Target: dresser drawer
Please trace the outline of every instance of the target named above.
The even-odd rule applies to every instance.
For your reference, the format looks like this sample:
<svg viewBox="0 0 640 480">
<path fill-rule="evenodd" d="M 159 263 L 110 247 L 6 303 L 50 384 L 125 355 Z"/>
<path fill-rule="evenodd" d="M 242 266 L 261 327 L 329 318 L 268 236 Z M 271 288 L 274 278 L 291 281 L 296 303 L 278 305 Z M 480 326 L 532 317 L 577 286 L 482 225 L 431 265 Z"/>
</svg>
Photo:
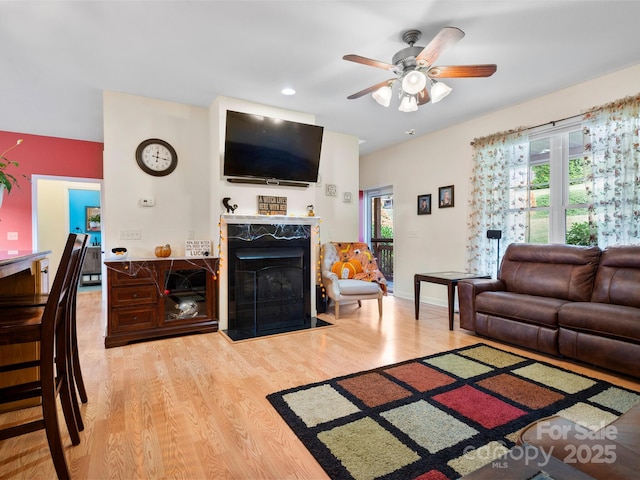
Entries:
<svg viewBox="0 0 640 480">
<path fill-rule="evenodd" d="M 106 262 L 109 281 L 110 285 L 128 285 L 157 283 L 157 274 L 155 268 L 146 264 L 137 263 L 124 261 L 120 262 L 112 262 Z"/>
<path fill-rule="evenodd" d="M 156 306 L 144 306 L 142 307 L 129 307 L 116 310 L 112 310 L 109 320 L 110 324 L 110 333 L 113 334 L 150 329 L 155 327 L 157 323 L 156 318 Z"/>
<path fill-rule="evenodd" d="M 110 288 L 110 304 L 112 308 L 141 305 L 155 304 L 158 300 L 158 293 L 156 285 L 141 285 L 139 286 L 116 287 Z"/>
</svg>

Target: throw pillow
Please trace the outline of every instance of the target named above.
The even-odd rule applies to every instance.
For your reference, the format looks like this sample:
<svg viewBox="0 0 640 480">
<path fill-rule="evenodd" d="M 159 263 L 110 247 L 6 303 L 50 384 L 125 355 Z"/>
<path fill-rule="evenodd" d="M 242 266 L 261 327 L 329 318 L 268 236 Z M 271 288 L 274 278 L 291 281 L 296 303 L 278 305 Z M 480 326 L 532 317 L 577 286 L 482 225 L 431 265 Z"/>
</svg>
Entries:
<svg viewBox="0 0 640 480">
<path fill-rule="evenodd" d="M 349 279 L 354 277 L 358 273 L 362 272 L 362 266 L 358 260 L 352 258 L 352 260 L 341 262 L 335 262 L 330 270 L 340 278 L 343 279 Z"/>
</svg>

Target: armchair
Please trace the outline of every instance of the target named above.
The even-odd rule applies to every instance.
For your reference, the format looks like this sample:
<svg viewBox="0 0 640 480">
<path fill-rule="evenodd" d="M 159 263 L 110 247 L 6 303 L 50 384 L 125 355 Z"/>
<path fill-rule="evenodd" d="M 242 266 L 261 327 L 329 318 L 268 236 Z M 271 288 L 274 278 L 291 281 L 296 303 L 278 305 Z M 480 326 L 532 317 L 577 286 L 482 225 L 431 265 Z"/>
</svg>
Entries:
<svg viewBox="0 0 640 480">
<path fill-rule="evenodd" d="M 386 280 L 378 268 L 375 260 L 365 243 L 353 242 L 336 243 L 332 242 L 322 245 L 321 254 L 321 260 L 322 280 L 328 297 L 333 301 L 335 308 L 335 318 L 339 319 L 340 304 L 344 302 L 357 302 L 360 308 L 362 300 L 377 299 L 378 303 L 379 316 L 382 317 L 382 298 L 386 293 Z M 338 262 L 348 262 L 355 259 L 354 264 L 360 266 L 362 270 L 350 268 L 349 279 L 339 266 L 335 267 Z"/>
</svg>

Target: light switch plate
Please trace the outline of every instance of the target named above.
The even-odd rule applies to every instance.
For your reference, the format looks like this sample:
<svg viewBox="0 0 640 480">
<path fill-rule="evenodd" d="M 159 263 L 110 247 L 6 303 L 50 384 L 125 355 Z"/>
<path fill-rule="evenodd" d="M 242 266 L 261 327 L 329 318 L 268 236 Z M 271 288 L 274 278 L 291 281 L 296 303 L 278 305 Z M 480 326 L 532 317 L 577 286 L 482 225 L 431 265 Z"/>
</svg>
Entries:
<svg viewBox="0 0 640 480">
<path fill-rule="evenodd" d="M 326 196 L 337 196 L 337 186 L 334 184 L 326 184 Z"/>
<path fill-rule="evenodd" d="M 343 202 L 346 203 L 351 203 L 352 199 L 352 197 L 351 192 L 344 192 L 343 195 Z"/>
</svg>

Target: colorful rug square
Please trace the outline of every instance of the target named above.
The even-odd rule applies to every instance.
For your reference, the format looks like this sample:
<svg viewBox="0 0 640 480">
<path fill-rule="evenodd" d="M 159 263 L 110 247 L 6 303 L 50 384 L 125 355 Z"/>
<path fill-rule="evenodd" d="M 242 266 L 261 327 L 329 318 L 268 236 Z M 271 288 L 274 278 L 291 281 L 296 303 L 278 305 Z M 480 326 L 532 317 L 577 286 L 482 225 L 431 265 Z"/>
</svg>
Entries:
<svg viewBox="0 0 640 480">
<path fill-rule="evenodd" d="M 332 480 L 434 480 L 457 479 L 496 459 L 514 446 L 517 432 L 534 420 L 557 414 L 595 429 L 608 424 L 640 401 L 639 393 L 538 361 L 482 344 L 471 346 L 270 394 L 268 400 L 320 464 Z"/>
<path fill-rule="evenodd" d="M 477 423 L 486 428 L 492 428 L 503 425 L 522 416 L 526 415 L 526 412 L 503 401 L 489 394 L 484 393 L 468 385 L 465 385 L 460 388 L 437 395 L 433 397 L 434 400 L 454 410 L 465 417 Z"/>
</svg>

